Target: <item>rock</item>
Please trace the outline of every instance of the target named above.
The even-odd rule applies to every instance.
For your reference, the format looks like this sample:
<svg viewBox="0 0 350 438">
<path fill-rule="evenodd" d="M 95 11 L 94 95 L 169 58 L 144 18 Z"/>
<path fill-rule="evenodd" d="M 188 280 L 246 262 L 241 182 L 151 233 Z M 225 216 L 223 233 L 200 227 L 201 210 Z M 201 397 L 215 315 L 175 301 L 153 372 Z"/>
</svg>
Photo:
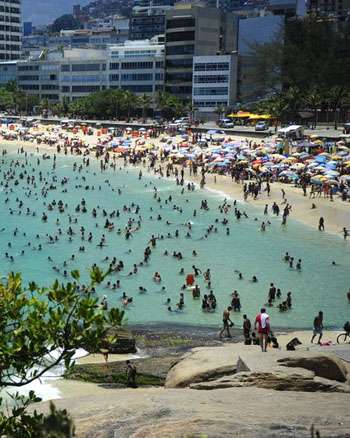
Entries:
<svg viewBox="0 0 350 438">
<path fill-rule="evenodd" d="M 176 438 L 205 436 L 209 438 L 234 437 L 245 438 L 310 438 L 310 428 L 313 423 L 322 437 L 333 438 L 346 437 L 350 429 L 349 405 L 350 401 L 350 394 L 332 393 L 327 394 L 314 392 L 307 393 L 275 391 L 253 387 L 235 388 L 207 391 L 196 391 L 188 389 L 145 388 L 133 390 L 106 389 L 103 394 L 55 400 L 56 408 L 66 408 L 75 421 L 77 438 L 106 438 L 110 437 L 129 438 L 151 437 L 156 438 Z M 48 412 L 48 403 L 39 403 L 30 408 Z"/>
<path fill-rule="evenodd" d="M 165 386 L 168 388 L 179 388 L 188 386 L 192 383 L 216 379 L 228 374 L 234 374 L 236 368 L 236 364 L 238 360 L 238 344 L 233 344 L 221 347 L 203 348 L 196 348 L 182 357 L 180 361 L 171 368 L 167 376 Z"/>
<path fill-rule="evenodd" d="M 122 328 L 108 328 L 105 334 L 105 338 L 103 342 L 101 350 L 99 349 L 96 351 L 91 351 L 91 349 L 88 349 L 89 353 L 97 353 L 101 351 L 106 350 L 111 354 L 125 354 L 136 353 L 136 343 L 134 338 L 131 333 L 127 330 Z"/>
<path fill-rule="evenodd" d="M 281 365 L 287 367 L 299 367 L 311 370 L 316 374 L 314 375 L 332 380 L 335 380 L 339 382 L 346 382 L 348 377 L 347 378 L 348 371 L 342 360 L 331 354 L 310 353 L 302 355 L 292 356 L 276 360 Z"/>
<path fill-rule="evenodd" d="M 241 372 L 234 375 L 221 378 L 213 381 L 196 383 L 190 385 L 190 389 L 205 390 L 211 390 L 235 387 L 242 387 L 255 386 L 261 388 L 280 391 L 326 392 L 335 392 L 350 393 L 350 386 L 326 379 L 315 377 L 313 372 L 303 369 L 296 369 L 296 372 L 290 372 L 276 371 L 272 373 Z"/>
</svg>

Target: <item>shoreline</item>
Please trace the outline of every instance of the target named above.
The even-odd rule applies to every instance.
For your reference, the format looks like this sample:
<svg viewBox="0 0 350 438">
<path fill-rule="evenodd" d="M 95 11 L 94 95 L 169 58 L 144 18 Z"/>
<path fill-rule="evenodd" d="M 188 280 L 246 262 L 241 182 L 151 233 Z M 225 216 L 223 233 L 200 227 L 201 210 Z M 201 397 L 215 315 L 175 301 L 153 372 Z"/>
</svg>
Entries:
<svg viewBox="0 0 350 438">
<path fill-rule="evenodd" d="M 326 198 L 320 198 L 310 199 L 308 193 L 306 197 L 302 194 L 301 189 L 296 187 L 292 184 L 285 184 L 278 182 L 271 183 L 271 192 L 269 197 L 265 192 L 261 192 L 256 200 L 249 198 L 245 202 L 243 195 L 242 184 L 235 183 L 228 175 L 208 174 L 204 189 L 199 189 L 200 180 L 200 176 L 195 177 L 189 174 L 189 167 L 184 168 L 186 182 L 191 182 L 195 183 L 199 190 L 207 191 L 217 195 L 230 198 L 239 202 L 243 205 L 254 207 L 262 212 L 266 204 L 272 205 L 273 201 L 279 204 L 282 202 L 281 190 L 285 191 L 287 201 L 292 207 L 290 219 L 295 220 L 300 223 L 315 230 L 318 230 L 318 221 L 321 216 L 325 218 L 325 233 L 329 235 L 336 236 L 343 240 L 342 231 L 343 227 L 350 229 L 350 202 L 345 202 L 335 197 L 333 202 Z M 17 142 L 20 147 L 27 148 L 36 153 L 37 147 L 40 151 L 56 153 L 56 148 L 45 143 L 35 144 L 29 141 L 7 140 L 0 139 L 0 147 L 13 147 Z M 156 178 L 158 175 L 148 171 L 146 167 L 140 164 L 130 166 L 127 168 L 141 169 Z M 316 204 L 317 208 L 311 209 L 312 202 Z M 90 141 L 91 144 L 94 138 L 93 136 Z M 157 142 L 157 147 L 161 146 Z M 270 213 L 267 217 L 271 217 Z"/>
</svg>

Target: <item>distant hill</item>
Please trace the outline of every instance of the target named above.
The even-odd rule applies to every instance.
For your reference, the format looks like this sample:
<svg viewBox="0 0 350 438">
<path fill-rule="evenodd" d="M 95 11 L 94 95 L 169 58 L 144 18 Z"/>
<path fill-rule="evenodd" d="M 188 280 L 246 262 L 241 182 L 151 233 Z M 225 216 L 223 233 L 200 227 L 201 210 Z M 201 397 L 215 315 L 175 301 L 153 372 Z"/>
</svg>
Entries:
<svg viewBox="0 0 350 438">
<path fill-rule="evenodd" d="M 83 6 L 89 3 L 89 0 L 61 0 L 57 1 L 51 0 L 22 0 L 23 8 L 23 21 L 32 21 L 34 25 L 48 24 L 52 22 L 61 15 L 72 12 L 72 8 L 74 4 L 79 4 L 79 3 Z"/>
</svg>

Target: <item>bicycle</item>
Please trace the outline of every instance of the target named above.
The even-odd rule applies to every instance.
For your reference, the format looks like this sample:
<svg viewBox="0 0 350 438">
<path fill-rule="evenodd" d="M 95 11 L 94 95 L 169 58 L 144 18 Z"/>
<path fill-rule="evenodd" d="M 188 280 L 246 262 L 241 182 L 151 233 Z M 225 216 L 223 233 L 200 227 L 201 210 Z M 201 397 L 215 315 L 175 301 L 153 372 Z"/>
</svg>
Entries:
<svg viewBox="0 0 350 438">
<path fill-rule="evenodd" d="M 350 342 L 350 332 L 346 332 L 339 334 L 337 337 L 337 343 L 339 344 L 346 343 L 348 338 L 349 340 L 349 344 Z"/>
</svg>

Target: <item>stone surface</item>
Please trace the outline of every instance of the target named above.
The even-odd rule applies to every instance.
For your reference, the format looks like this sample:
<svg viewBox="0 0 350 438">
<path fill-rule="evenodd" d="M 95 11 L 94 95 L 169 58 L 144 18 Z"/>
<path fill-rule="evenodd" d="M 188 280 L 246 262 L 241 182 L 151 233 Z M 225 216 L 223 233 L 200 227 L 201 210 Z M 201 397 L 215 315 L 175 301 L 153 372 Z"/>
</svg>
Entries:
<svg viewBox="0 0 350 438">
<path fill-rule="evenodd" d="M 241 372 L 231 376 L 228 376 L 212 381 L 196 383 L 190 385 L 190 389 L 205 390 L 211 390 L 236 387 L 249 387 L 253 386 L 268 389 L 280 391 L 325 392 L 337 392 L 350 394 L 350 386 L 345 384 L 314 376 L 313 372 L 303 369 L 295 369 L 295 372 L 284 372 L 276 371 L 272 373 Z"/>
<path fill-rule="evenodd" d="M 165 385 L 168 388 L 176 388 L 185 387 L 193 383 L 217 378 L 227 374 L 234 374 L 239 355 L 238 354 L 240 346 L 237 344 L 231 344 L 222 347 L 204 348 L 194 348 L 191 352 L 186 354 L 180 361 L 171 368 L 168 374 Z"/>
<path fill-rule="evenodd" d="M 108 438 L 112 437 L 125 438 L 177 438 L 205 436 L 209 438 L 233 437 L 242 438 L 310 438 L 310 428 L 313 423 L 323 438 L 346 438 L 350 430 L 350 419 L 349 412 L 350 394 L 340 394 L 308 393 L 275 391 L 253 387 L 237 388 L 208 391 L 196 391 L 189 389 L 173 389 L 153 388 L 130 390 L 106 389 L 103 394 L 54 401 L 58 408 L 66 408 L 72 415 L 76 425 L 78 438 Z M 48 411 L 48 404 L 35 404 L 33 408 Z"/>
<path fill-rule="evenodd" d="M 316 376 L 323 377 L 327 379 L 334 380 L 341 382 L 346 382 L 348 377 L 348 371 L 343 361 L 332 354 L 313 353 L 303 354 L 300 353 L 295 356 L 291 356 L 277 360 L 280 365 L 288 367 L 299 367 L 311 370 L 315 373 Z"/>
</svg>

